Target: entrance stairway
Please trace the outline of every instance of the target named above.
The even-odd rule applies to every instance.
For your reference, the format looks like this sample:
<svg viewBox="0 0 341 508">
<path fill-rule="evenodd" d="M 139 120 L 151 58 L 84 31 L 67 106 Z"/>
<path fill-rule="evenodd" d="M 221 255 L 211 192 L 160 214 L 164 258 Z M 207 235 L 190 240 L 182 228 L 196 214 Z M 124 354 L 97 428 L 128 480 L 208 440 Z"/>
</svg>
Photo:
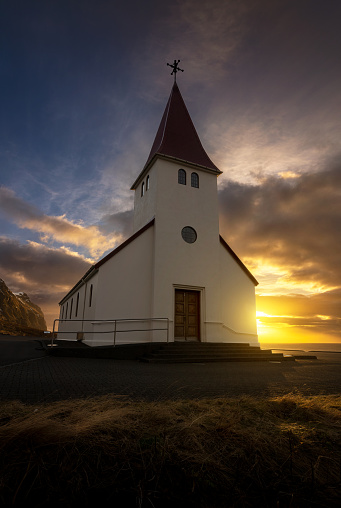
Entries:
<svg viewBox="0 0 341 508">
<path fill-rule="evenodd" d="M 163 345 L 140 358 L 140 361 L 151 363 L 197 363 L 220 362 L 267 362 L 274 361 L 278 362 L 289 361 L 295 361 L 294 356 L 285 356 L 281 353 L 274 353 L 270 350 L 265 350 L 242 343 L 211 343 L 189 342 L 176 342 Z"/>
</svg>

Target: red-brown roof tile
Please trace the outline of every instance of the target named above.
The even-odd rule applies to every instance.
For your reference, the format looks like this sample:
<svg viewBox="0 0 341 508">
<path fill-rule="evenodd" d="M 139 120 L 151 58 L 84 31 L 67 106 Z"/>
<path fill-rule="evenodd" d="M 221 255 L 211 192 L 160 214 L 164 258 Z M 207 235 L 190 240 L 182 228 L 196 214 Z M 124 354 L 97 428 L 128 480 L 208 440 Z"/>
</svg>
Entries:
<svg viewBox="0 0 341 508">
<path fill-rule="evenodd" d="M 148 158 L 141 175 L 156 154 L 167 156 L 203 167 L 220 174 L 221 172 L 210 159 L 203 147 L 190 116 L 178 87 L 175 82 L 172 90 L 163 115 L 153 144 Z M 135 183 L 140 179 L 138 178 Z"/>
</svg>

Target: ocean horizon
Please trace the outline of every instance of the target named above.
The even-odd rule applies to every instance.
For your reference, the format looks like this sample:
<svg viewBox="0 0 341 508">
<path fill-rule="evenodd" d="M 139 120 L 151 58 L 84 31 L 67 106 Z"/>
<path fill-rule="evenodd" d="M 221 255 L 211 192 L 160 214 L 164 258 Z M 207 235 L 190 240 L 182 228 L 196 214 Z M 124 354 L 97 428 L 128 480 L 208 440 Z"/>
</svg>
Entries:
<svg viewBox="0 0 341 508">
<path fill-rule="evenodd" d="M 318 352 L 332 352 L 341 353 L 341 343 L 274 343 L 263 342 L 260 340 L 261 349 L 283 350 L 290 351 Z"/>
</svg>

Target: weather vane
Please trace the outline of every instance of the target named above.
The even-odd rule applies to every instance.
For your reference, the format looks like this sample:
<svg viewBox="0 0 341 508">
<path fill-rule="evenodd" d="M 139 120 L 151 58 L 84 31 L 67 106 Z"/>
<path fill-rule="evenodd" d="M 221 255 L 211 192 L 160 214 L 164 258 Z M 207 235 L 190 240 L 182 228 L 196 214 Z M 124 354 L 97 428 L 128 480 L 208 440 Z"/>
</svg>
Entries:
<svg viewBox="0 0 341 508">
<path fill-rule="evenodd" d="M 179 68 L 178 65 L 180 61 L 181 60 L 174 60 L 174 63 L 172 64 L 167 63 L 167 66 L 169 66 L 173 68 L 171 75 L 175 74 L 174 75 L 174 82 L 176 82 L 176 73 L 179 71 L 184 72 L 184 70 Z"/>
</svg>

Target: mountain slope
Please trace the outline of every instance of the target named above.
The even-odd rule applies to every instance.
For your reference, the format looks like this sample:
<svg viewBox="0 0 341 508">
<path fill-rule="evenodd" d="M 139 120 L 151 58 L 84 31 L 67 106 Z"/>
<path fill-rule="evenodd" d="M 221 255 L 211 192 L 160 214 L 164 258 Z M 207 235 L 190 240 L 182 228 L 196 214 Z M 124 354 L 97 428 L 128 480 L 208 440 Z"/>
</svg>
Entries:
<svg viewBox="0 0 341 508">
<path fill-rule="evenodd" d="M 43 313 L 39 306 L 31 302 L 30 299 L 26 293 L 13 294 L 2 279 L 0 279 L 0 330 L 10 331 L 14 328 L 29 328 L 39 330 L 46 330 L 46 324 Z"/>
</svg>

